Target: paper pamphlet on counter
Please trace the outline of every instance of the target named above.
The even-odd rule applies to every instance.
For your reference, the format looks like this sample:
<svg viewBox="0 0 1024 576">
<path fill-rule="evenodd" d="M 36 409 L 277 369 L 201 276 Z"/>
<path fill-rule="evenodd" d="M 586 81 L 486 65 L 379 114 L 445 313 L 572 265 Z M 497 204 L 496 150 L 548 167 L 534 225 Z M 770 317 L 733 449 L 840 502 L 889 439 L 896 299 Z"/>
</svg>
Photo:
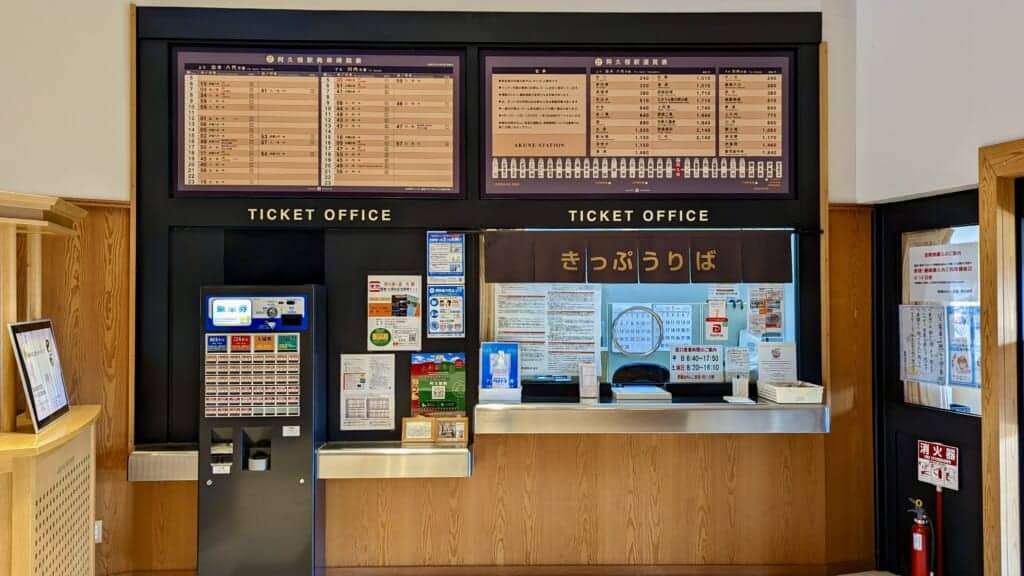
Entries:
<svg viewBox="0 0 1024 576">
<path fill-rule="evenodd" d="M 395 396 L 395 354 L 342 354 L 340 364 L 340 413 L 341 430 L 394 430 L 395 426 L 394 414 Z"/>
<path fill-rule="evenodd" d="M 575 284 L 516 283 L 494 285 L 494 337 L 497 342 L 518 343 L 520 368 L 524 376 L 545 375 L 576 376 L 580 362 L 593 362 L 600 373 L 601 313 L 601 289 L 599 285 Z"/>
<path fill-rule="evenodd" d="M 483 342 L 480 349 L 480 378 L 479 399 L 480 403 L 489 402 L 508 402 L 517 403 L 521 401 L 521 363 L 520 346 L 516 343 L 494 342 Z"/>
<path fill-rule="evenodd" d="M 419 275 L 367 275 L 367 351 L 417 351 L 421 349 L 422 341 L 422 300 L 422 281 Z"/>
<path fill-rule="evenodd" d="M 789 342 L 761 342 L 758 346 L 758 381 L 767 384 L 797 384 L 796 351 L 795 343 Z"/>
</svg>

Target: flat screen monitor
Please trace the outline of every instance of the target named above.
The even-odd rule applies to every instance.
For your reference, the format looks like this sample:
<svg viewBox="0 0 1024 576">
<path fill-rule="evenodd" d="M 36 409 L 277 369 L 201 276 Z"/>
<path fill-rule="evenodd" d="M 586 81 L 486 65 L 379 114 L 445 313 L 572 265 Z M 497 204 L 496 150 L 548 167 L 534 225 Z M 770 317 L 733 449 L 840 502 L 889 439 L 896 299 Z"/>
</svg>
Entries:
<svg viewBox="0 0 1024 576">
<path fill-rule="evenodd" d="M 63 377 L 56 341 L 50 320 L 40 320 L 9 325 L 10 334 L 34 429 L 37 433 L 64 414 L 69 411 L 69 401 Z"/>
<path fill-rule="evenodd" d="M 791 53 L 694 52 L 678 53 L 609 50 L 589 52 L 543 53 L 488 52 L 483 55 L 483 132 L 485 149 L 482 169 L 485 196 L 526 198 L 653 197 L 785 197 L 792 194 Z"/>
<path fill-rule="evenodd" d="M 354 197 L 407 196 L 456 196 L 460 194 L 461 117 L 460 92 L 461 57 L 458 53 L 415 51 L 325 50 L 184 49 L 176 51 L 176 195 L 201 196 L 343 196 Z"/>
</svg>

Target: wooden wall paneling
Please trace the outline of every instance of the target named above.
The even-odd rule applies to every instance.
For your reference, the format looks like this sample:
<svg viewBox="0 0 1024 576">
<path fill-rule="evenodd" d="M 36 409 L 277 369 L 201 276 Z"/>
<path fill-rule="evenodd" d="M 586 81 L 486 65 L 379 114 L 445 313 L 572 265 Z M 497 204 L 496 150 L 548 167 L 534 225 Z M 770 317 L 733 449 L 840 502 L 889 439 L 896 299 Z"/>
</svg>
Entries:
<svg viewBox="0 0 1024 576">
<path fill-rule="evenodd" d="M 471 479 L 330 481 L 327 487 L 327 564 L 331 566 L 544 565 L 631 565 L 748 564 L 823 565 L 825 561 L 824 461 L 820 435 L 765 436 L 611 435 L 607 436 L 481 436 L 476 440 L 474 475 Z"/>
<path fill-rule="evenodd" d="M 17 250 L 16 227 L 11 224 L 0 224 L 0 326 L 6 331 L 6 325 L 18 321 L 17 281 Z M 17 388 L 19 384 L 13 349 L 10 339 L 4 333 L 0 339 L 0 432 L 11 432 L 15 430 Z"/>
<path fill-rule="evenodd" d="M 129 210 L 125 204 L 77 202 L 90 208 L 87 218 L 75 226 L 80 234 L 72 237 L 46 236 L 42 243 L 43 316 L 53 317 L 67 383 L 74 402 L 101 404 L 103 408 L 96 428 L 97 468 L 96 514 L 105 524 L 104 542 L 96 547 L 97 574 L 124 574 L 136 570 L 195 570 L 195 486 L 187 483 L 128 484 L 126 462 L 130 450 L 129 351 L 129 295 L 132 291 L 129 274 Z"/>
<path fill-rule="evenodd" d="M 0 471 L 0 574 L 11 574 L 12 550 L 12 512 L 11 508 L 13 500 L 12 474 L 10 470 Z"/>
<path fill-rule="evenodd" d="M 982 455 L 984 571 L 987 576 L 1017 576 L 1021 574 L 1019 479 L 1019 439 L 1017 349 L 1017 255 L 1016 236 L 1018 225 L 1015 204 L 1014 179 L 1024 176 L 1024 140 L 979 148 L 979 234 L 982 334 Z"/>
<path fill-rule="evenodd" d="M 872 371 L 872 209 L 867 206 L 834 206 L 830 213 L 830 299 L 831 347 L 839 352 L 832 357 L 830 386 L 831 432 L 825 439 L 827 503 L 827 539 L 828 563 L 849 573 L 867 570 L 874 566 L 874 489 Z"/>
</svg>

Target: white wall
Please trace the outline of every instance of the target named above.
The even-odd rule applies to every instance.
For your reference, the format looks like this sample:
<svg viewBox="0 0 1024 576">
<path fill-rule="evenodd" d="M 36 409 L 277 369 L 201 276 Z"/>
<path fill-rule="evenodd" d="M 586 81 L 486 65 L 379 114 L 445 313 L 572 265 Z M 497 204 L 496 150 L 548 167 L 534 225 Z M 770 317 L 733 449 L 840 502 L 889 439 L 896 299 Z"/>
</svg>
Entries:
<svg viewBox="0 0 1024 576">
<path fill-rule="evenodd" d="M 858 127 L 856 153 L 857 201 L 875 203 L 977 186 L 977 147 L 1024 137 L 1024 68 L 1018 43 L 1020 23 L 1024 21 L 1024 1 L 1015 0 L 860 0 L 857 5 L 856 94 Z"/>
<path fill-rule="evenodd" d="M 130 178 L 130 63 L 129 2 L 125 0 L 0 0 L 0 149 L 0 189 L 65 196 L 124 200 L 129 198 Z M 824 34 L 831 43 L 830 150 L 831 189 L 833 202 L 856 200 L 854 157 L 854 0 L 647 0 L 627 2 L 620 0 L 304 0 L 230 0 L 176 1 L 150 0 L 140 4 L 262 8 L 398 10 L 642 11 L 649 12 L 770 11 L 824 11 Z"/>
</svg>

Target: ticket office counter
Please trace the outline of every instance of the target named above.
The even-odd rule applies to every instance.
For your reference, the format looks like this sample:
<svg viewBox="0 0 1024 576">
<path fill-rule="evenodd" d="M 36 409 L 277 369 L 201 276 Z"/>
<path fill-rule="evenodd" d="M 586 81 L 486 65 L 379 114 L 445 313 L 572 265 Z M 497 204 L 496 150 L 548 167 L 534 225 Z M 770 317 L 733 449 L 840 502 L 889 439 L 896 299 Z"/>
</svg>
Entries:
<svg viewBox="0 0 1024 576">
<path fill-rule="evenodd" d="M 466 307 L 479 310 L 479 341 L 517 342 L 520 346 L 522 391 L 520 404 L 476 402 L 476 340 L 428 341 L 432 351 L 466 351 L 469 362 L 467 401 L 474 434 L 733 434 L 822 433 L 829 431 L 828 407 L 822 404 L 781 404 L 757 398 L 758 348 L 763 343 L 797 343 L 799 302 L 790 257 L 794 242 L 791 232 L 723 232 L 718 236 L 705 232 L 700 238 L 735 240 L 738 246 L 758 244 L 743 256 L 758 265 L 735 263 L 736 276 L 719 276 L 724 280 L 790 280 L 786 282 L 678 282 L 656 282 L 662 278 L 650 274 L 641 281 L 641 270 L 654 267 L 661 254 L 692 253 L 692 232 L 679 230 L 637 235 L 620 231 L 482 233 L 479 241 L 484 264 L 470 266 L 479 272 L 479 302 Z M 319 478 L 455 477 L 472 475 L 472 446 L 431 446 L 401 445 L 399 419 L 409 413 L 398 410 L 394 433 L 336 435 L 318 449 Z M 130 457 L 129 476 L 132 480 L 195 480 L 196 456 L 188 443 L 167 445 L 138 447 Z M 577 282 L 602 278 L 599 270 L 567 271 L 557 250 L 559 265 L 543 268 L 552 246 L 559 243 L 587 245 L 591 268 L 601 266 L 597 249 L 604 243 L 638 247 L 633 258 L 614 265 L 610 283 Z M 576 372 L 578 361 L 595 362 L 600 383 L 596 398 L 581 398 Z M 665 392 L 666 400 L 616 400 L 616 396 L 638 384 L 655 385 Z M 733 394 L 731 379 L 739 369 L 749 380 L 750 404 L 727 403 L 722 398 Z M 362 314 L 367 304 L 363 298 L 351 297 L 327 317 Z M 395 399 L 409 399 L 409 382 L 398 379 Z M 727 270 L 732 253 L 716 250 L 718 268 Z M 425 267 L 425 251 L 407 256 L 415 269 Z M 366 277 L 356 273 L 347 283 L 361 289 Z M 342 346 L 366 346 L 355 338 L 342 338 Z M 327 324 L 329 335 L 352 326 Z M 379 238 L 379 234 L 353 234 L 351 240 Z M 768 274 L 758 271 L 768 259 L 774 263 Z M 267 240 L 254 244 L 261 249 L 276 244 Z M 338 380 L 328 377 L 328 388 L 337 388 Z M 686 279 L 699 272 L 687 265 Z M 531 263 L 526 269 L 503 263 Z M 781 255 L 768 252 L 773 243 Z"/>
</svg>

